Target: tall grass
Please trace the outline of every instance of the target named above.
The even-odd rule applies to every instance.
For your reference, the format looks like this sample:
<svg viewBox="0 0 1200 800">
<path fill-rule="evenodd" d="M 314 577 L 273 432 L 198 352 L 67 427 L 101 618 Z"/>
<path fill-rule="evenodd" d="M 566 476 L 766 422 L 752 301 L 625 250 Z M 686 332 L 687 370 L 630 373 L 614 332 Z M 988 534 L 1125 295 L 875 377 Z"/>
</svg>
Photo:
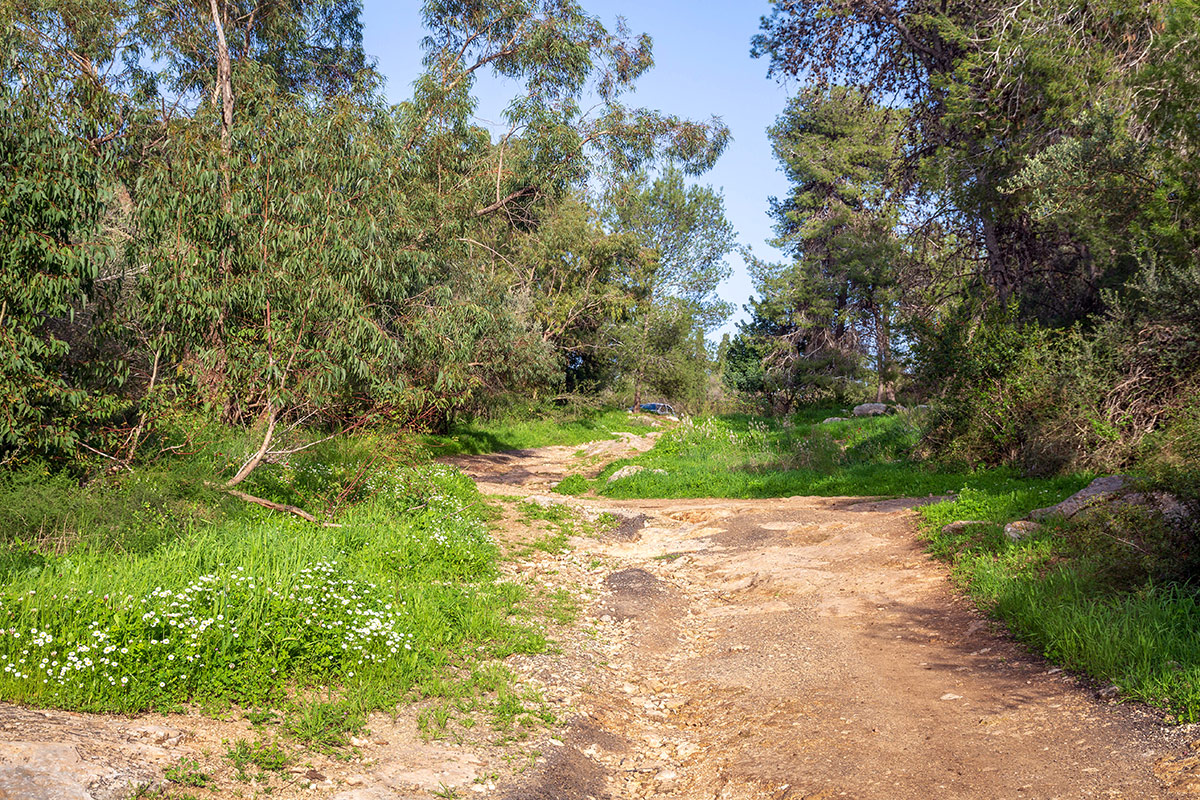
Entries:
<svg viewBox="0 0 1200 800">
<path fill-rule="evenodd" d="M 427 691 L 463 674 L 480 658 L 540 649 L 545 643 L 537 629 L 516 617 L 523 590 L 497 578 L 497 552 L 487 532 L 486 509 L 471 480 L 442 464 L 385 470 L 373 476 L 370 496 L 337 516 L 338 527 L 321 527 L 253 507 L 232 506 L 208 519 L 198 515 L 161 534 L 149 534 L 145 546 L 126 550 L 86 539 L 53 552 L 33 551 L 26 540 L 10 541 L 6 583 L 0 591 L 0 698 L 43 706 L 110 711 L 164 709 L 195 700 L 266 704 L 307 686 L 336 685 L 374 705 L 394 703 L 417 684 Z M 159 522 L 150 517 L 139 524 L 152 530 Z"/>
</svg>

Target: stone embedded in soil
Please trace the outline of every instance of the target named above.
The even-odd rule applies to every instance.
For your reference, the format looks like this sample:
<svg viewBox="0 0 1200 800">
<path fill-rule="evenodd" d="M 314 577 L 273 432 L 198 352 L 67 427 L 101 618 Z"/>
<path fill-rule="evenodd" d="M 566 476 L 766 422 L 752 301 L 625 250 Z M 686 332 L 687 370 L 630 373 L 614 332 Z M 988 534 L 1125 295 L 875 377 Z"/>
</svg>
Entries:
<svg viewBox="0 0 1200 800">
<path fill-rule="evenodd" d="M 0 797 L 4 800 L 94 800 L 80 783 L 69 775 L 25 766 L 0 766 Z"/>
<path fill-rule="evenodd" d="M 1038 523 L 1026 520 L 1021 520 L 1006 524 L 1004 531 L 1005 535 L 1012 541 L 1019 541 L 1032 535 L 1038 532 L 1042 526 Z"/>
<path fill-rule="evenodd" d="M 170 746 L 177 745 L 186 739 L 186 735 L 183 731 L 158 725 L 145 724 L 128 728 L 124 731 L 130 740 L 149 742 L 157 745 Z"/>
<path fill-rule="evenodd" d="M 957 520 L 942 527 L 942 533 L 948 535 L 959 535 L 971 528 L 977 526 L 983 526 L 994 525 L 994 523 L 976 520 Z"/>
</svg>

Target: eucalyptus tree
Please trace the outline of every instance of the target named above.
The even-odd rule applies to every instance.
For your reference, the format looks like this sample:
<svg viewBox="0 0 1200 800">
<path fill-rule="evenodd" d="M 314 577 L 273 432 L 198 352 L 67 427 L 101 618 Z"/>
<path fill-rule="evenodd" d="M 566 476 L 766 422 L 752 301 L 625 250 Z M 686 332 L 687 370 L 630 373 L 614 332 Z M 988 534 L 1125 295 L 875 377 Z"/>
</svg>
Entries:
<svg viewBox="0 0 1200 800">
<path fill-rule="evenodd" d="M 117 189 L 113 182 L 118 140 L 137 112 L 118 90 L 129 86 L 131 70 L 105 69 L 122 58 L 124 9 L 121 3 L 91 9 L 57 2 L 12 2 L 0 8 L 0 176 L 0 460 L 71 456 L 79 447 L 95 449 L 80 433 L 119 418 L 123 402 L 118 393 L 127 374 L 124 364 L 107 349 L 95 348 L 105 330 L 98 312 L 120 245 L 105 229 L 106 215 Z"/>
</svg>

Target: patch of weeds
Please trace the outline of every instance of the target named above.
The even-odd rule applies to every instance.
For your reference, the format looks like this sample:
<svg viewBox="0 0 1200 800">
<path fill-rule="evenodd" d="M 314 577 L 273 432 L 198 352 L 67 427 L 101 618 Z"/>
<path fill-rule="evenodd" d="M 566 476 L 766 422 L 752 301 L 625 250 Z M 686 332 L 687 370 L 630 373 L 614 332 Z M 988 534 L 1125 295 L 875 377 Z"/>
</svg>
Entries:
<svg viewBox="0 0 1200 800">
<path fill-rule="evenodd" d="M 653 557 L 653 560 L 660 561 L 673 561 L 686 555 L 686 552 L 673 552 L 658 555 Z"/>
<path fill-rule="evenodd" d="M 559 494 L 566 495 L 577 495 L 585 493 L 589 488 L 589 481 L 582 475 L 576 474 L 572 474 L 567 476 L 556 485 L 552 491 Z"/>
<path fill-rule="evenodd" d="M 615 529 L 620 526 L 621 521 L 620 517 L 610 512 L 603 512 L 597 518 L 593 524 L 594 528 L 597 533 L 604 533 Z"/>
<path fill-rule="evenodd" d="M 278 723 L 279 719 L 278 713 L 272 709 L 247 709 L 243 711 L 243 718 L 250 722 L 253 726 L 259 726 Z"/>
<path fill-rule="evenodd" d="M 554 555 L 563 553 L 568 550 L 567 535 L 567 531 L 563 529 L 559 529 L 534 540 L 529 543 L 530 548 L 548 553 Z"/>
<path fill-rule="evenodd" d="M 210 780 L 210 776 L 201 770 L 199 762 L 193 759 L 184 758 L 164 771 L 164 777 L 171 782 L 198 788 L 204 788 Z"/>
<path fill-rule="evenodd" d="M 284 724 L 285 730 L 299 741 L 309 747 L 325 752 L 348 745 L 351 737 L 364 731 L 366 722 L 366 715 L 362 710 L 344 701 L 327 701 L 315 700 L 299 704 L 291 710 Z"/>
<path fill-rule="evenodd" d="M 490 705 L 489 710 L 493 729 L 504 732 L 501 742 L 519 741 L 528 737 L 534 729 L 556 723 L 556 718 L 539 691 L 530 687 L 519 692 L 510 685 L 500 687 L 495 700 Z"/>
<path fill-rule="evenodd" d="M 575 513 L 568 507 L 561 504 L 552 504 L 544 505 L 529 501 L 518 503 L 519 521 L 531 528 L 535 522 L 544 522 L 549 529 L 544 535 L 526 542 L 524 546 L 517 549 L 517 556 L 527 555 L 533 550 L 538 550 L 552 554 L 559 554 L 568 550 L 568 537 L 577 533 Z"/>
<path fill-rule="evenodd" d="M 546 608 L 546 616 L 559 625 L 567 625 L 574 621 L 578 616 L 580 609 L 580 603 L 573 593 L 564 588 L 558 588 L 549 596 Z"/>
<path fill-rule="evenodd" d="M 522 501 L 517 505 L 521 520 L 527 524 L 536 520 L 558 523 L 570 522 L 573 518 L 573 512 L 569 507 L 563 504 L 555 503 L 544 504 L 531 501 Z"/>
<path fill-rule="evenodd" d="M 247 767 L 253 766 L 264 772 L 283 772 L 291 762 L 291 757 L 278 743 L 261 741 L 251 742 L 243 739 L 239 739 L 226 750 L 226 757 L 236 769 L 238 779 L 244 781 L 248 780 Z"/>
</svg>

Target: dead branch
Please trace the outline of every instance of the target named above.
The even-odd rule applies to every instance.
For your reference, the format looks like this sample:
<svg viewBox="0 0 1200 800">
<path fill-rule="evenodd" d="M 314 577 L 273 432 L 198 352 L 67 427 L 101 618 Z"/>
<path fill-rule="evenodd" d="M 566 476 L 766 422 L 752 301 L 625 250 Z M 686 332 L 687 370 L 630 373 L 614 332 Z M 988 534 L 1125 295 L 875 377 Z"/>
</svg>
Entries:
<svg viewBox="0 0 1200 800">
<path fill-rule="evenodd" d="M 303 509 L 296 506 L 275 502 L 226 487 L 225 492 L 237 498 L 272 510 L 290 513 L 315 524 L 319 524 L 323 527 L 342 527 L 339 523 L 322 522 L 312 514 Z"/>
</svg>

